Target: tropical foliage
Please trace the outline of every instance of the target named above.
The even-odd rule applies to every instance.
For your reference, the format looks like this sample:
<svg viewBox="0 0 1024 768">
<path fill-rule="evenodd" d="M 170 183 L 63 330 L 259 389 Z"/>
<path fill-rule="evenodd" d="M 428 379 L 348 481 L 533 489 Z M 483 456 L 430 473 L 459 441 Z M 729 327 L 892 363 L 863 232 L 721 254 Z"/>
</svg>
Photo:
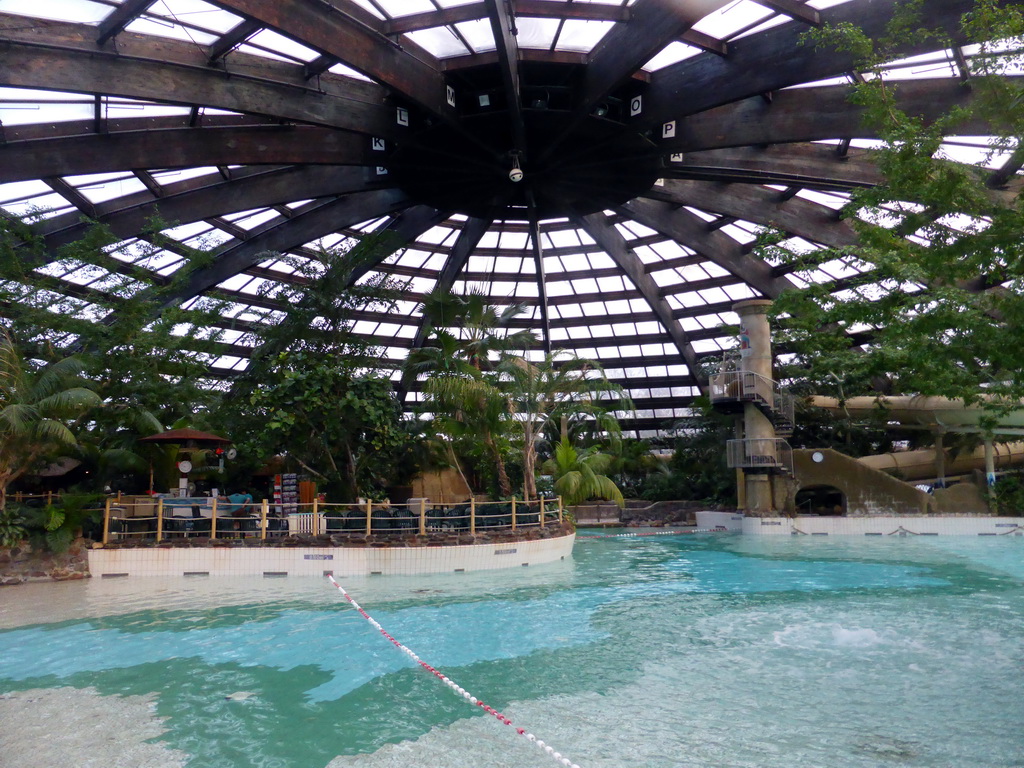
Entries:
<svg viewBox="0 0 1024 768">
<path fill-rule="evenodd" d="M 732 505 L 736 504 L 736 472 L 727 466 L 724 445 L 733 435 L 733 419 L 713 412 L 705 401 L 703 411 L 696 417 L 678 425 L 674 452 L 668 463 L 668 472 L 653 475 L 644 483 L 643 497 L 652 501 L 678 499 L 701 500 L 710 503 Z"/>
<path fill-rule="evenodd" d="M 498 361 L 513 350 L 529 348 L 536 340 L 532 333 L 525 331 L 511 332 L 510 328 L 516 317 L 526 310 L 524 304 L 512 303 L 500 310 L 489 304 L 485 293 L 472 290 L 462 295 L 437 289 L 427 295 L 420 309 L 430 343 L 414 351 L 408 358 L 405 369 L 407 381 L 426 373 L 423 385 L 427 408 L 433 413 L 437 429 L 459 444 L 462 453 L 471 457 L 480 449 L 492 469 L 499 497 L 509 498 L 513 491 L 507 468 L 508 428 L 511 415 L 510 405 L 494 368 Z M 452 449 L 454 465 L 463 470 Z"/>
<path fill-rule="evenodd" d="M 537 497 L 536 480 L 538 461 L 538 445 L 551 425 L 559 423 L 563 416 L 586 414 L 596 418 L 606 416 L 611 397 L 621 407 L 628 408 L 628 401 L 622 396 L 622 388 L 607 379 L 600 366 L 593 361 L 567 354 L 549 354 L 537 362 L 532 362 L 525 357 L 507 355 L 498 366 L 507 396 L 514 412 L 520 435 L 526 499 Z M 609 400 L 602 399 L 602 395 L 607 395 Z"/>
<path fill-rule="evenodd" d="M 893 391 L 977 400 L 983 391 L 1011 402 L 1024 397 L 1024 346 L 1006 342 L 1024 335 L 1024 202 L 1010 182 L 1024 157 L 1024 82 L 1003 74 L 1016 72 L 1024 61 L 1024 15 L 1019 4 L 980 0 L 962 22 L 967 41 L 979 46 L 979 54 L 969 59 L 970 99 L 933 121 L 901 109 L 901 85 L 885 77 L 867 77 L 852 86 L 853 100 L 863 108 L 866 122 L 882 140 L 875 153 L 883 183 L 854 191 L 840 215 L 853 226 L 858 240 L 852 247 L 793 250 L 783 234 L 761 249 L 762 255 L 810 273 L 823 264 L 851 268 L 840 293 L 812 278 L 804 289 L 785 292 L 773 308 L 783 330 L 779 341 L 800 354 L 815 382 L 824 382 L 832 375 L 841 375 L 853 392 L 887 379 Z M 920 14 L 921 3 L 909 3 L 894 19 L 885 37 L 873 40 L 853 26 L 826 27 L 811 34 L 805 44 L 825 44 L 852 52 L 860 72 L 880 72 L 896 57 L 892 46 L 908 37 L 936 37 Z M 950 161 L 942 144 L 950 134 L 977 133 L 979 123 L 995 136 L 986 155 L 976 164 Z M 997 154 L 1005 171 L 990 167 Z"/>
<path fill-rule="evenodd" d="M 71 449 L 77 444 L 76 429 L 80 418 L 101 404 L 99 396 L 85 386 L 81 377 L 82 365 L 74 358 L 66 358 L 48 365 L 38 367 L 22 356 L 6 333 L 0 332 L 0 511 L 5 507 L 8 486 L 27 472 Z"/>
<path fill-rule="evenodd" d="M 578 451 L 568 438 L 562 438 L 556 446 L 552 457 L 544 463 L 543 469 L 554 477 L 554 490 L 568 506 L 577 505 L 593 499 L 610 500 L 615 502 L 621 507 L 625 505 L 623 495 L 612 479 L 606 474 L 613 465 L 615 460 L 613 456 L 599 452 L 596 446 Z"/>
<path fill-rule="evenodd" d="M 383 496 L 383 490 L 397 479 L 401 469 L 397 464 L 405 438 L 399 405 L 387 379 L 359 373 L 352 368 L 302 352 L 295 352 L 283 356 L 270 379 L 253 389 L 246 403 L 240 407 L 245 450 L 266 457 L 282 455 L 295 461 L 302 470 L 320 481 L 333 498 L 352 502 L 359 496 Z"/>
</svg>

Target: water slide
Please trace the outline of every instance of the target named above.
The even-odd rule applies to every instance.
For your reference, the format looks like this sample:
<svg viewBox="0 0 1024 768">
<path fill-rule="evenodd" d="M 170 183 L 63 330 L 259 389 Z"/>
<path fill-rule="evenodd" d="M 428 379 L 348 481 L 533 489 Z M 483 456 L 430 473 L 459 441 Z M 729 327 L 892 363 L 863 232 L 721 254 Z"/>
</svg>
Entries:
<svg viewBox="0 0 1024 768">
<path fill-rule="evenodd" d="M 967 406 L 961 401 L 938 397 L 898 396 L 877 398 L 869 396 L 850 398 L 841 405 L 837 398 L 814 396 L 809 399 L 811 404 L 835 414 L 857 419 L 868 419 L 884 408 L 888 419 L 907 426 L 954 433 L 982 433 L 981 418 L 991 414 L 980 405 Z M 940 475 L 955 476 L 986 469 L 986 447 L 980 447 L 970 453 L 961 453 L 954 459 L 940 459 L 935 448 L 882 454 L 859 458 L 859 462 L 874 469 L 895 473 L 909 481 L 935 478 Z M 1006 469 L 1024 464 L 1024 442 L 991 443 L 993 469 Z M 1024 403 L 1021 408 L 996 418 L 996 425 L 991 431 L 996 436 L 1024 435 Z"/>
</svg>

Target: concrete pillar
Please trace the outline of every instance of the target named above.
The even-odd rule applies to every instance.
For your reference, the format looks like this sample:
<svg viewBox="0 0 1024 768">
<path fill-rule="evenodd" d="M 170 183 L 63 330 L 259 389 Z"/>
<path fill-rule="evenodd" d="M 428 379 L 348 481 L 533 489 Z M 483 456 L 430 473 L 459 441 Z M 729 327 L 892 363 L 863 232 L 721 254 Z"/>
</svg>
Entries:
<svg viewBox="0 0 1024 768">
<path fill-rule="evenodd" d="M 936 488 L 946 488 L 945 469 L 944 437 L 945 431 L 941 428 L 935 431 L 935 460 Z"/>
<path fill-rule="evenodd" d="M 741 332 L 741 349 L 740 370 L 752 372 L 771 380 L 773 376 L 773 365 L 769 325 L 766 313 L 772 302 L 765 300 L 750 300 L 736 303 L 732 309 L 740 316 Z M 771 486 L 765 474 L 744 472 L 745 488 L 745 513 L 757 516 L 771 515 L 774 509 Z M 745 440 L 767 439 L 772 440 L 776 437 L 773 423 L 752 403 L 746 402 L 743 408 L 743 436 Z M 774 453 L 774 449 L 764 448 L 771 444 L 763 444 L 758 452 L 762 454 Z"/>
<path fill-rule="evenodd" d="M 996 479 L 995 472 L 994 451 L 993 440 L 991 436 L 986 436 L 984 440 L 984 455 L 986 480 L 989 490 L 990 496 Z"/>
</svg>

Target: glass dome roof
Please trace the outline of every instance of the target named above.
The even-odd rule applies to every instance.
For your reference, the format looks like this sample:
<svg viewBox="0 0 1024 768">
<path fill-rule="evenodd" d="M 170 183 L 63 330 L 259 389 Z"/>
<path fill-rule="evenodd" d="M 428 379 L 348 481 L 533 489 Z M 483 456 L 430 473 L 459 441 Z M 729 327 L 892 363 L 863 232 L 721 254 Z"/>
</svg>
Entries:
<svg viewBox="0 0 1024 768">
<path fill-rule="evenodd" d="M 356 326 L 396 368 L 426 338 L 417 305 L 434 288 L 486 290 L 496 304 L 523 302 L 528 308 L 515 325 L 538 333 L 535 354 L 568 349 L 599 361 L 635 402 L 624 424 L 641 435 L 662 429 L 686 414 L 706 380 L 701 361 L 732 346 L 733 303 L 821 282 L 840 288 L 861 266 L 846 260 L 799 273 L 751 253 L 759 227 L 779 227 L 796 248 L 849 245 L 853 229 L 837 215 L 851 190 L 880 180 L 871 156 L 877 141 L 848 100 L 850 82 L 859 77 L 848 53 L 800 43 L 801 34 L 823 23 L 850 21 L 876 33 L 891 14 L 892 0 L 630 0 L 35 0 L 0 0 L 0 207 L 14 215 L 32 214 L 52 261 L 34 264 L 19 290 L 65 296 L 86 317 L 93 297 L 144 269 L 164 283 L 187 264 L 174 243 L 215 248 L 213 261 L 193 274 L 175 299 L 184 305 L 212 296 L 225 301 L 221 357 L 211 361 L 211 381 L 226 381 L 249 364 L 245 326 L 287 309 L 273 289 L 300 281 L 295 264 L 311 251 L 386 229 L 398 245 L 356 280 L 383 273 L 401 281 L 404 297 L 387 309 L 361 312 Z M 973 50 L 965 45 L 937 50 L 929 40 L 907 40 L 899 60 L 878 76 L 906 81 L 900 96 L 916 112 L 935 115 L 957 102 Z M 84 232 L 83 216 L 106 224 L 125 243 L 103 268 L 56 259 L 57 249 Z M 926 0 L 929 23 L 956 38 L 967 0 Z M 985 157 L 986 136 L 950 136 L 945 151 L 954 160 L 973 162 Z M 984 161 L 1013 187 L 1020 163 L 997 153 Z M 168 223 L 160 247 L 140 247 L 156 215 Z"/>
</svg>

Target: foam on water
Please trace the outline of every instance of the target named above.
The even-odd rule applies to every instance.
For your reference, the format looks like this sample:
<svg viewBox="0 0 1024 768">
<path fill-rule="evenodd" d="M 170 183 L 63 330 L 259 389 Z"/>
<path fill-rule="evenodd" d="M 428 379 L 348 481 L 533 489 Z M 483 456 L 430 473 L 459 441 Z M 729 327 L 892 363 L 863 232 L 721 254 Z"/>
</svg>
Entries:
<svg viewBox="0 0 1024 768">
<path fill-rule="evenodd" d="M 734 536 L 682 536 L 593 541 L 578 545 L 574 562 L 518 571 L 349 580 L 346 587 L 389 632 L 463 686 L 583 766 L 889 766 L 1019 766 L 1024 605 L 1020 566 L 1024 542 L 964 539 L 863 541 L 759 540 Z M 360 768 L 412 766 L 540 766 L 554 763 L 505 727 L 466 705 L 403 657 L 319 580 L 161 580 L 52 586 L 68 616 L 46 614 L 38 590 L 7 590 L 0 617 L 0 692 L 67 686 L 95 689 L 101 695 L 151 696 L 169 748 L 191 757 L 190 768 L 249 766 Z M 251 694 L 242 702 L 225 699 L 240 690 Z M 20 604 L 23 596 L 36 601 L 35 611 Z"/>
</svg>

